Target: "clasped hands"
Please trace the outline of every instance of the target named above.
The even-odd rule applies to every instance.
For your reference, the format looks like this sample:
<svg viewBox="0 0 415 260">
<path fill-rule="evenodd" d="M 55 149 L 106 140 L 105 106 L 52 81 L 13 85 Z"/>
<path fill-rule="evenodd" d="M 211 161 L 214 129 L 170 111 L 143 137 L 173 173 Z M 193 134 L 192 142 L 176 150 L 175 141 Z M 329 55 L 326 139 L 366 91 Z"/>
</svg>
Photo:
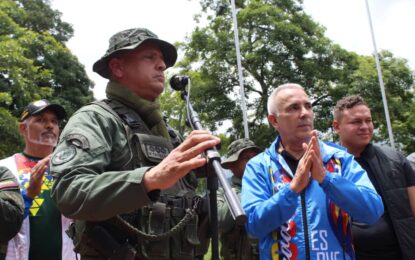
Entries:
<svg viewBox="0 0 415 260">
<path fill-rule="evenodd" d="M 295 174 L 293 179 L 290 184 L 290 189 L 295 192 L 298 193 L 302 192 L 308 185 L 312 178 L 321 184 L 326 176 L 326 172 L 324 166 L 321 153 L 316 130 L 311 131 L 311 138 L 308 144 L 303 143 L 303 149 L 306 151 L 300 160 Z"/>
</svg>

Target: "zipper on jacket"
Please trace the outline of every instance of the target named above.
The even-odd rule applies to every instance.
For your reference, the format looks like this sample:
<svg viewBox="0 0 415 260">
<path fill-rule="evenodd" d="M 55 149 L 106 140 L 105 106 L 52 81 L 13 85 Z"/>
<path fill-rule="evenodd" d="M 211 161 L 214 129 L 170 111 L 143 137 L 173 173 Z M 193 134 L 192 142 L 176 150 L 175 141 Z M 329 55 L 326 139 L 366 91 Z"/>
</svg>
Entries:
<svg viewBox="0 0 415 260">
<path fill-rule="evenodd" d="M 306 260 L 310 260 L 310 253 L 309 240 L 309 236 L 307 219 L 306 210 L 305 195 L 305 191 L 304 189 L 301 193 L 301 202 L 302 214 L 303 224 L 304 234 L 305 244 Z"/>
<path fill-rule="evenodd" d="M 342 243 L 343 255 L 343 260 L 346 260 L 346 242 L 343 241 Z"/>
</svg>

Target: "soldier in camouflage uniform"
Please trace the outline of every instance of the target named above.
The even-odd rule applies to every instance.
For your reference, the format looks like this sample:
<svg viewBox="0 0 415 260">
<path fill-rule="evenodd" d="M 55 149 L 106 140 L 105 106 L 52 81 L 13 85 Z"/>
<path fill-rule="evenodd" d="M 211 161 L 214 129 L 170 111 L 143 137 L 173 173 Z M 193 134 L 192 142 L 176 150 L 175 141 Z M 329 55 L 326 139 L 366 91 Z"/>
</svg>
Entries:
<svg viewBox="0 0 415 260">
<path fill-rule="evenodd" d="M 197 181 L 191 171 L 206 164 L 206 160 L 200 153 L 218 144 L 220 140 L 206 131 L 198 130 L 192 132 L 183 142 L 174 130 L 170 128 L 163 119 L 158 99 L 163 90 L 165 81 L 164 70 L 174 65 L 177 58 L 177 52 L 174 46 L 160 39 L 152 32 L 142 27 L 121 31 L 110 38 L 109 48 L 104 56 L 93 65 L 93 70 L 109 81 L 106 89 L 107 99 L 84 106 L 71 117 L 61 135 L 60 140 L 51 160 L 51 169 L 56 179 L 52 192 L 52 196 L 62 213 L 77 220 L 74 225 L 68 232 L 73 237 L 76 251 L 80 253 L 83 259 L 194 259 L 205 252 L 198 251 L 199 247 L 203 243 L 199 227 L 203 220 L 199 205 L 200 198 L 195 193 Z"/>
<path fill-rule="evenodd" d="M 14 176 L 11 171 L 4 167 L 0 165 L 0 260 L 5 259 L 5 255 L 7 250 L 7 242 L 17 234 L 20 229 L 23 220 L 24 208 L 23 199 L 20 193 L 19 185 L 17 180 Z"/>
<path fill-rule="evenodd" d="M 233 259 L 237 260 L 244 259 L 259 259 L 258 244 L 256 240 L 248 236 L 243 226 L 239 226 L 235 224 L 225 200 L 224 192 L 221 187 L 218 191 L 218 222 L 221 245 L 221 255 L 225 260 L 229 260 Z M 247 163 L 254 156 L 261 152 L 260 148 L 256 146 L 253 142 L 247 139 L 238 139 L 230 144 L 226 159 L 222 161 L 222 167 L 231 170 L 233 174 L 231 179 L 232 187 L 237 195 L 240 196 L 241 190 L 242 177 Z"/>
</svg>

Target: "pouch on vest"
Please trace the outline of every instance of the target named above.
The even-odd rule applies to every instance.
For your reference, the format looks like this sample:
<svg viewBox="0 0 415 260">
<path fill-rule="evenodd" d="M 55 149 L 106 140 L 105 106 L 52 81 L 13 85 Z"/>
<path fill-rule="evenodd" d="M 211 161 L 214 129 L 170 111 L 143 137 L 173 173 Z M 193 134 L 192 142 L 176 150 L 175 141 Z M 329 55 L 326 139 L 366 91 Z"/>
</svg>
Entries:
<svg viewBox="0 0 415 260">
<path fill-rule="evenodd" d="M 181 231 L 171 237 L 171 255 L 173 259 L 194 259 L 196 246 L 200 245 L 197 230 L 198 232 L 198 216 L 195 216 Z M 172 210 L 171 225 L 172 226 L 176 225 L 183 217 L 185 213 L 185 209 L 193 207 L 193 198 L 197 195 L 192 191 L 188 191 L 182 190 L 174 197 L 170 197 L 166 203 L 173 206 Z"/>
<path fill-rule="evenodd" d="M 158 136 L 150 135 L 146 134 L 134 133 L 132 139 L 135 151 L 142 160 L 146 161 L 150 165 L 155 165 L 161 162 L 165 158 L 167 157 L 170 152 L 173 148 L 172 144 L 165 138 Z"/>
<path fill-rule="evenodd" d="M 157 202 L 150 206 L 143 208 L 141 212 L 141 226 L 144 230 L 143 231 L 147 233 L 157 235 L 166 232 L 170 229 L 169 221 L 170 215 L 170 209 L 165 205 L 167 204 Z M 170 247 L 169 238 L 168 238 L 157 241 L 141 241 L 139 242 L 141 245 L 139 249 L 139 253 L 144 257 L 148 259 L 170 259 Z"/>
<path fill-rule="evenodd" d="M 193 220 L 188 223 L 184 229 L 177 234 L 173 235 L 171 239 L 171 250 L 172 250 L 171 254 L 173 259 L 194 259 L 195 253 L 195 246 L 200 244 L 197 234 L 198 217 L 196 216 Z M 175 217 L 173 216 L 171 220 L 171 225 L 174 225 L 180 221 L 182 217 Z"/>
</svg>

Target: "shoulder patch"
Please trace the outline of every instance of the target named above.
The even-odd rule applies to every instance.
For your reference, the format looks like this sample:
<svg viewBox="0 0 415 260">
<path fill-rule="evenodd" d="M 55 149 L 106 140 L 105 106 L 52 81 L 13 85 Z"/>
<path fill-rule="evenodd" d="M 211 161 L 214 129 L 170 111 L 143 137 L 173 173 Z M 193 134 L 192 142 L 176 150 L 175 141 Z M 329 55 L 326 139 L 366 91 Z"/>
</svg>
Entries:
<svg viewBox="0 0 415 260">
<path fill-rule="evenodd" d="M 65 137 L 66 141 L 84 150 L 90 148 L 90 145 L 88 140 L 84 135 L 78 134 L 70 134 Z"/>
<path fill-rule="evenodd" d="M 52 163 L 56 165 L 60 165 L 69 161 L 75 157 L 76 153 L 76 148 L 72 145 L 58 152 L 54 155 L 52 159 Z"/>
</svg>

